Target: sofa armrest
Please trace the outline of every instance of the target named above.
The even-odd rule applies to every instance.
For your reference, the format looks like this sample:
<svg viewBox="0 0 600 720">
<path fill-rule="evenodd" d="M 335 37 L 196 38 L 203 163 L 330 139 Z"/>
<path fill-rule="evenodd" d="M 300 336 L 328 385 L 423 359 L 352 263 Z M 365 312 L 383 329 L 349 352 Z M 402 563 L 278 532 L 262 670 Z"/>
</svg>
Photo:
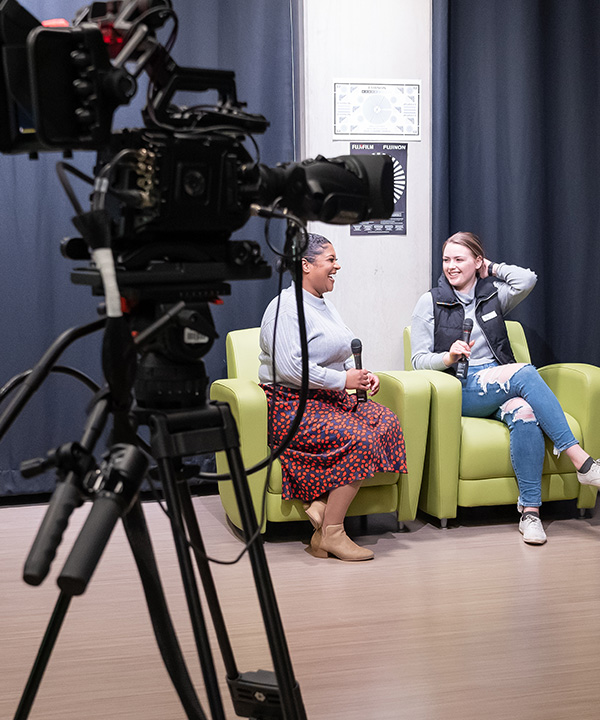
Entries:
<svg viewBox="0 0 600 720">
<path fill-rule="evenodd" d="M 600 457 L 600 367 L 581 363 L 559 363 L 539 368 L 539 373 L 557 397 L 564 411 L 576 418 L 580 425 L 583 433 L 583 447 L 595 458 Z"/>
<path fill-rule="evenodd" d="M 419 505 L 423 511 L 441 519 L 455 518 L 457 511 L 459 462 L 462 428 L 461 416 L 462 404 L 462 388 L 459 380 L 450 374 L 433 370 L 416 370 L 414 374 L 419 374 L 428 380 L 431 392 L 428 440 L 423 481 Z"/>
<path fill-rule="evenodd" d="M 267 444 L 267 400 L 264 392 L 257 383 L 246 379 L 222 379 L 212 383 L 210 393 L 211 400 L 228 403 L 237 427 L 240 440 L 240 449 L 245 469 L 249 468 L 267 457 L 270 451 Z M 267 470 L 263 469 L 248 476 L 248 483 L 258 524 L 262 517 L 263 496 L 267 478 Z M 232 481 L 223 479 L 219 484 L 219 491 L 226 514 L 237 528 L 242 526 Z M 216 457 L 217 469 L 218 473 L 229 472 L 225 452 L 217 452 Z M 281 472 L 279 462 L 275 460 L 272 472 Z M 264 518 L 260 532 L 264 532 L 266 525 Z"/>
<path fill-rule="evenodd" d="M 222 379 L 212 383 L 210 391 L 210 399 L 228 403 L 230 407 L 238 429 L 244 466 L 248 467 L 265 458 L 269 451 L 267 443 L 267 401 L 265 393 L 257 383 L 251 380 L 243 379 Z"/>
<path fill-rule="evenodd" d="M 543 367 L 539 371 L 541 376 L 555 394 L 560 403 L 563 410 L 573 417 L 578 421 L 582 431 L 582 445 L 587 452 L 595 458 L 600 457 L 600 367 L 581 363 L 559 363 Z M 596 487 L 580 485 L 578 499 L 578 508 L 589 508 L 595 505 L 597 491 Z"/>
<path fill-rule="evenodd" d="M 398 518 L 402 520 L 415 519 L 422 480 L 429 419 L 429 406 L 430 390 L 428 381 L 418 373 L 406 371 L 387 371 L 377 373 L 380 380 L 380 389 L 373 399 L 391 409 L 400 420 L 405 440 L 407 467 L 407 473 L 400 476 L 398 488 Z"/>
</svg>

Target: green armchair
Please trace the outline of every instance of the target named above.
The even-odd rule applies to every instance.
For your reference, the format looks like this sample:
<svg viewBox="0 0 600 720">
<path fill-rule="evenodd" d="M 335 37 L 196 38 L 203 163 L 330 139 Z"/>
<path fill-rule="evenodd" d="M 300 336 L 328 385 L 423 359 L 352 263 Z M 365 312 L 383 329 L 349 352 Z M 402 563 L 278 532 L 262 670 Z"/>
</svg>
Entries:
<svg viewBox="0 0 600 720">
<path fill-rule="evenodd" d="M 516 503 L 518 496 L 517 485 L 510 459 L 508 428 L 501 422 L 491 419 L 461 417 L 461 384 L 455 377 L 439 371 L 420 370 L 415 372 L 430 380 L 431 391 L 429 434 L 419 506 L 422 511 L 439 519 L 444 528 L 448 519 L 457 517 L 457 507 L 473 507 Z M 558 398 L 573 432 L 587 452 L 597 458 L 600 454 L 600 368 L 585 364 L 553 364 L 538 370 Z M 580 512 L 595 505 L 597 489 L 579 484 L 572 464 L 564 453 L 558 459 L 553 453 L 552 443 L 547 439 L 542 478 L 542 501 L 576 499 Z M 531 362 L 525 334 L 519 322 L 507 321 L 506 325 L 513 352 L 518 362 Z M 404 368 L 411 368 L 410 326 L 404 329 Z"/>
<path fill-rule="evenodd" d="M 379 372 L 380 390 L 375 399 L 394 411 L 399 418 L 404 432 L 407 456 L 407 474 L 381 473 L 365 481 L 349 509 L 348 515 L 357 516 L 379 513 L 395 513 L 398 523 L 415 519 L 421 484 L 429 415 L 429 382 L 419 374 L 402 371 Z M 242 457 L 246 468 L 253 466 L 268 455 L 267 434 L 267 403 L 265 394 L 258 384 L 259 354 L 259 327 L 229 332 L 226 343 L 228 378 L 211 383 L 210 399 L 229 403 L 238 428 Z M 265 498 L 265 511 L 261 531 L 265 532 L 268 523 L 308 520 L 300 500 L 283 500 L 281 465 L 275 460 Z M 219 490 L 222 503 L 228 518 L 237 528 L 241 527 L 241 521 L 231 481 L 219 481 Z M 248 476 L 253 505 L 259 524 L 261 519 L 263 494 L 267 478 L 267 471 L 263 470 Z M 227 462 L 224 453 L 216 453 L 217 472 L 227 472 Z"/>
</svg>

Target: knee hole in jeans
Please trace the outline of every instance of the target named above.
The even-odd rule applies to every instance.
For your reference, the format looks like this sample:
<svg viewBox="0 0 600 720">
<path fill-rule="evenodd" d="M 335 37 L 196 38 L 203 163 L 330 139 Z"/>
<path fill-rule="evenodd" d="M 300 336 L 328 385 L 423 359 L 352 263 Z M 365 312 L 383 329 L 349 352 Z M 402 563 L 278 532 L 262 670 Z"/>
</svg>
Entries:
<svg viewBox="0 0 600 720">
<path fill-rule="evenodd" d="M 481 371 L 477 374 L 477 381 L 480 387 L 485 391 L 489 385 L 496 384 L 502 386 L 508 391 L 510 388 L 510 380 L 517 371 L 527 366 L 525 363 L 512 363 L 510 364 L 492 367 Z"/>
<path fill-rule="evenodd" d="M 522 398 L 517 397 L 515 398 L 511 398 L 501 405 L 500 410 L 503 418 L 508 414 L 512 414 L 513 421 L 534 422 L 538 422 L 533 409 L 530 404 Z"/>
</svg>

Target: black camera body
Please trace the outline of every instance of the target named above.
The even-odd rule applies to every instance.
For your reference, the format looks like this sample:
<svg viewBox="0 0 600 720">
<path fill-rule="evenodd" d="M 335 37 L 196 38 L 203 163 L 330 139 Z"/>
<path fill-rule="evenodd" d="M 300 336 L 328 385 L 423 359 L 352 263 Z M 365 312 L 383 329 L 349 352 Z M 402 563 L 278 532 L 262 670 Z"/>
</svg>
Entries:
<svg viewBox="0 0 600 720">
<path fill-rule="evenodd" d="M 142 234 L 147 242 L 156 242 L 169 236 L 210 244 L 223 241 L 247 222 L 250 216 L 250 204 L 244 195 L 238 179 L 240 168 L 253 161 L 245 147 L 235 138 L 223 135 L 200 137 L 149 129 L 119 132 L 113 135 L 109 143 L 98 154 L 98 170 L 123 150 L 131 148 L 137 152 L 128 160 L 124 160 L 116 169 L 110 184 L 114 191 L 113 200 L 129 198 L 120 212 L 121 218 L 116 221 L 118 240 L 114 248 L 117 252 L 137 244 Z"/>
</svg>

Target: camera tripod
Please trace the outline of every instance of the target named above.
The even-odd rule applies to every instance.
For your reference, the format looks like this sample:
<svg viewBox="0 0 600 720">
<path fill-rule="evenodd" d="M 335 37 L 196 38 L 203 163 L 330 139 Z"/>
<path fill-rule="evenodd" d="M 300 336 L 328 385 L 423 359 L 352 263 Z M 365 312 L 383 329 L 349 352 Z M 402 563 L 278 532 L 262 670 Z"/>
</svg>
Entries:
<svg viewBox="0 0 600 720">
<path fill-rule="evenodd" d="M 193 366 L 197 384 L 192 394 L 196 398 L 190 407 L 177 407 L 167 399 L 159 408 L 133 404 L 126 399 L 136 376 L 130 365 L 133 353 L 118 342 L 114 343 L 123 366 L 117 373 L 106 349 L 107 328 L 115 321 L 109 318 L 63 333 L 43 356 L 0 419 L 0 438 L 51 369 L 59 355 L 73 341 L 105 326 L 104 368 L 109 387 L 97 394 L 79 443 L 67 443 L 48 455 L 48 460 L 25 463 L 21 470 L 26 477 L 56 465 L 59 482 L 24 567 L 24 581 L 36 586 L 45 579 L 71 512 L 87 499 L 93 500 L 90 512 L 58 578 L 60 593 L 13 720 L 27 719 L 73 596 L 83 594 L 117 522 L 121 518 L 137 565 L 160 652 L 187 717 L 191 720 L 226 720 L 192 560 L 194 556 L 226 670 L 228 683 L 236 715 L 253 719 L 305 720 L 306 716 L 298 683 L 295 679 L 239 447 L 237 428 L 227 403 L 206 403 L 207 380 L 202 360 Z M 275 672 L 262 670 L 240 673 L 236 666 L 182 462 L 184 458 L 219 450 L 226 453 Z M 150 455 L 154 458 L 168 511 L 193 632 L 211 714 L 206 715 L 198 699 L 171 622 L 138 492 L 149 467 L 148 455 L 136 433 L 139 424 L 150 429 Z M 111 445 L 97 466 L 92 453 L 110 417 L 113 421 Z M 166 321 L 162 318 L 145 336 L 168 323 L 185 306 L 183 302 L 172 308 Z"/>
</svg>

